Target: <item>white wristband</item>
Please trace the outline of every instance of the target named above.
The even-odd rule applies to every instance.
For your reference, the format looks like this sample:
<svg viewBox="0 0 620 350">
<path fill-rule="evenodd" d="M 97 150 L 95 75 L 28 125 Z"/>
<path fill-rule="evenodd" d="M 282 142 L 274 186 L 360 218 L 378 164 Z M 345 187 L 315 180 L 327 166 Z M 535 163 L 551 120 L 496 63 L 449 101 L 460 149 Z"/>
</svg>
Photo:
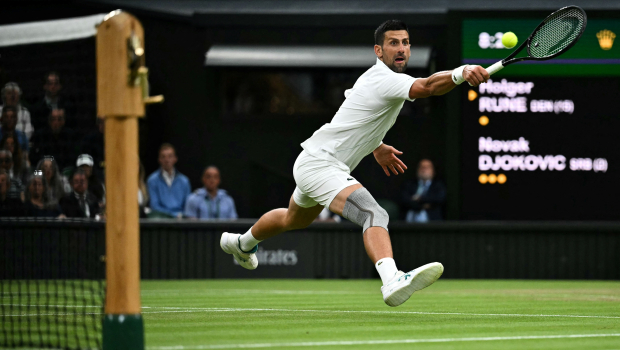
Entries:
<svg viewBox="0 0 620 350">
<path fill-rule="evenodd" d="M 459 85 L 465 81 L 462 74 L 465 67 L 469 66 L 468 65 L 464 65 L 457 68 L 452 71 L 452 78 L 453 82 L 457 85 Z"/>
</svg>

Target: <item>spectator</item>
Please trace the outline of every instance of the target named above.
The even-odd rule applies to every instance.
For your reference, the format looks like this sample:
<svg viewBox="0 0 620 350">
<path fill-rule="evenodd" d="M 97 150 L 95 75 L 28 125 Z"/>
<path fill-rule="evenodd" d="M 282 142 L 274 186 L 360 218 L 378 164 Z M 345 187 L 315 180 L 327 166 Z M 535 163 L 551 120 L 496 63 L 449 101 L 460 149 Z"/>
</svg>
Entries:
<svg viewBox="0 0 620 350">
<path fill-rule="evenodd" d="M 82 154 L 78 156 L 76 164 L 77 167 L 83 170 L 87 177 L 88 181 L 88 189 L 90 193 L 94 196 L 101 207 L 105 206 L 105 187 L 102 181 L 94 174 L 93 169 L 93 159 L 90 155 L 86 154 Z"/>
<path fill-rule="evenodd" d="M 47 127 L 36 131 L 32 138 L 33 148 L 31 155 L 31 160 L 36 163 L 46 155 L 52 155 L 55 159 L 60 169 L 64 169 L 65 167 L 72 166 L 75 159 L 75 133 L 70 129 L 65 127 L 65 119 L 64 110 L 60 109 L 54 109 L 50 114 L 48 120 L 49 122 Z"/>
<path fill-rule="evenodd" d="M 143 165 L 140 161 L 139 167 L 138 200 L 140 216 L 142 218 L 146 218 L 148 213 L 150 213 L 150 208 L 147 207 L 149 200 L 149 196 L 147 186 L 145 182 L 145 170 Z"/>
<path fill-rule="evenodd" d="M 14 107 L 7 106 L 2 109 L 2 114 L 0 114 L 0 141 L 7 135 L 11 134 L 15 134 L 20 145 L 23 151 L 28 152 L 29 148 L 29 144 L 28 139 L 24 133 L 15 129 L 17 121 L 17 117 L 16 110 Z"/>
<path fill-rule="evenodd" d="M 48 201 L 46 183 L 42 175 L 34 174 L 28 180 L 25 193 L 25 201 L 24 205 L 25 209 L 25 215 L 32 217 L 58 217 L 62 215 L 58 203 L 51 203 Z"/>
<path fill-rule="evenodd" d="M 88 180 L 85 173 L 82 169 L 76 169 L 73 173 L 71 177 L 72 192 L 61 199 L 59 204 L 62 212 L 66 217 L 73 218 L 95 218 L 100 212 L 99 206 L 94 197 L 88 191 Z"/>
<path fill-rule="evenodd" d="M 7 194 L 8 198 L 16 198 L 20 200 L 22 199 L 23 191 L 23 182 L 19 178 L 11 176 L 11 172 L 10 171 L 13 166 L 12 154 L 9 150 L 0 149 L 0 169 L 6 172 L 9 176 L 9 186 Z"/>
<path fill-rule="evenodd" d="M 8 194 L 10 185 L 10 181 L 8 173 L 4 169 L 0 169 L 0 217 L 4 217 L 19 216 L 23 215 L 23 208 L 21 200 L 17 198 L 11 197 Z"/>
<path fill-rule="evenodd" d="M 437 220 L 443 220 L 442 207 L 446 198 L 446 189 L 442 182 L 434 179 L 434 167 L 432 162 L 427 159 L 423 159 L 419 162 L 417 175 L 418 181 L 406 183 L 402 196 L 403 204 L 408 211 L 406 217 L 406 222 L 425 222 Z"/>
<path fill-rule="evenodd" d="M 28 140 L 30 139 L 34 131 L 31 121 L 30 111 L 22 106 L 20 101 L 21 97 L 21 90 L 17 84 L 13 82 L 8 82 L 1 91 L 3 104 L 0 108 L 0 114 L 4 107 L 11 107 L 15 109 L 17 116 L 15 129 L 24 133 Z"/>
<path fill-rule="evenodd" d="M 104 174 L 104 141 L 105 119 L 101 118 L 97 118 L 97 130 L 85 136 L 82 141 L 80 147 L 80 153 L 84 154 L 88 154 L 92 156 L 94 164 L 93 169 L 94 174 L 103 181 L 105 179 Z"/>
<path fill-rule="evenodd" d="M 12 167 L 8 171 L 11 178 L 15 177 L 19 179 L 22 183 L 26 182 L 29 167 L 27 165 L 22 154 L 21 148 L 17 140 L 15 132 L 8 134 L 0 141 L 0 149 L 9 150 L 13 156 L 12 159 Z"/>
<path fill-rule="evenodd" d="M 48 201 L 51 203 L 58 203 L 61 198 L 72 192 L 71 186 L 66 178 L 60 174 L 58 166 L 53 157 L 49 156 L 45 156 L 36 166 L 36 171 L 40 171 L 44 178 L 46 184 Z"/>
<path fill-rule="evenodd" d="M 62 87 L 59 76 L 56 72 L 49 72 L 45 77 L 45 82 L 43 88 L 45 92 L 43 99 L 34 104 L 31 109 L 32 111 L 33 120 L 32 121 L 35 129 L 38 130 L 45 128 L 47 125 L 47 119 L 52 110 L 59 109 L 65 110 L 70 116 L 74 116 L 73 104 L 66 100 L 61 94 Z"/>
<path fill-rule="evenodd" d="M 202 177 L 203 188 L 198 189 L 188 197 L 185 207 L 184 215 L 189 218 L 206 219 L 237 219 L 238 217 L 233 198 L 227 194 L 226 190 L 219 189 L 220 179 L 220 173 L 218 168 L 214 166 L 210 166 L 204 169 Z"/>
<path fill-rule="evenodd" d="M 174 148 L 170 143 L 165 143 L 160 147 L 158 160 L 161 168 L 150 175 L 147 182 L 152 212 L 149 215 L 149 217 L 172 217 L 181 218 L 185 206 L 185 202 L 191 191 L 190 183 L 187 177 L 177 171 L 174 167 L 177 161 L 176 153 Z"/>
</svg>

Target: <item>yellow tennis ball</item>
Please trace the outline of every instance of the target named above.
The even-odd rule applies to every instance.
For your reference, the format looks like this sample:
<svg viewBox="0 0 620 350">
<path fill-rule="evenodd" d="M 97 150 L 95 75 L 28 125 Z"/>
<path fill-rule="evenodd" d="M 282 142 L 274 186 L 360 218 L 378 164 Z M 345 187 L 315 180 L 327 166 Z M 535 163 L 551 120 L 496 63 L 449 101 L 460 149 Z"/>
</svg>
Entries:
<svg viewBox="0 0 620 350">
<path fill-rule="evenodd" d="M 516 35 L 512 32 L 507 32 L 503 34 L 502 39 L 502 43 L 505 47 L 510 49 L 517 45 L 518 41 L 518 39 Z"/>
</svg>

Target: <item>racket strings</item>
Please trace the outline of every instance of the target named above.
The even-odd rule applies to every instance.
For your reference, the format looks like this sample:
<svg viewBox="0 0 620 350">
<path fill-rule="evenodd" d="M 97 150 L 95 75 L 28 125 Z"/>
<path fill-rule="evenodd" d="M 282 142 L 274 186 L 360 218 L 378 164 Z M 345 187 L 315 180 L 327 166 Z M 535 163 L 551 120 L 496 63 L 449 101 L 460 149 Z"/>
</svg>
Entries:
<svg viewBox="0 0 620 350">
<path fill-rule="evenodd" d="M 584 13 L 579 9 L 571 8 L 559 12 L 551 16 L 546 21 L 533 36 L 529 46 L 530 56 L 538 58 L 542 58 L 554 55 L 562 51 L 570 45 L 571 43 L 579 38 L 581 31 L 586 22 Z"/>
</svg>

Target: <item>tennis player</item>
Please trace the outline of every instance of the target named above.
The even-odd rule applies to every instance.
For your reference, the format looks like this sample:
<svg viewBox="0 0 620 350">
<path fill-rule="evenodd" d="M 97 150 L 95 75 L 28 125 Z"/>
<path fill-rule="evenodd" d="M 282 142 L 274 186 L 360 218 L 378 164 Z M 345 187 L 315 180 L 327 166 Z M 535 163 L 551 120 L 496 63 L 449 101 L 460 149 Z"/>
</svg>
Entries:
<svg viewBox="0 0 620 350">
<path fill-rule="evenodd" d="M 363 158 L 372 153 L 387 175 L 402 173 L 408 168 L 398 157 L 402 152 L 382 142 L 388 130 L 393 126 L 405 100 L 412 101 L 416 99 L 445 94 L 466 80 L 475 87 L 488 80 L 490 75 L 480 66 L 462 66 L 452 71 L 444 71 L 436 73 L 427 78 L 413 78 L 405 73 L 410 55 L 410 40 L 406 24 L 398 20 L 389 20 L 380 25 L 375 32 L 375 44 L 376 64 L 366 71 L 345 94 L 346 99 L 330 123 L 323 126 L 301 145 L 303 150 L 294 164 L 293 173 L 297 185 L 287 208 L 275 209 L 263 215 L 245 234 L 223 233 L 220 242 L 222 249 L 233 256 L 240 265 L 249 270 L 257 268 L 258 261 L 255 255 L 259 242 L 287 231 L 308 227 L 325 207 L 359 225 L 363 228 L 363 240 L 367 254 L 374 263 L 383 283 L 382 292 L 385 303 L 391 306 L 397 306 L 405 302 L 413 293 L 434 283 L 443 274 L 443 264 L 436 262 L 425 265 L 407 273 L 398 270 L 394 260 L 388 229 L 388 214 L 375 200 L 366 188 L 350 175 Z"/>
</svg>

